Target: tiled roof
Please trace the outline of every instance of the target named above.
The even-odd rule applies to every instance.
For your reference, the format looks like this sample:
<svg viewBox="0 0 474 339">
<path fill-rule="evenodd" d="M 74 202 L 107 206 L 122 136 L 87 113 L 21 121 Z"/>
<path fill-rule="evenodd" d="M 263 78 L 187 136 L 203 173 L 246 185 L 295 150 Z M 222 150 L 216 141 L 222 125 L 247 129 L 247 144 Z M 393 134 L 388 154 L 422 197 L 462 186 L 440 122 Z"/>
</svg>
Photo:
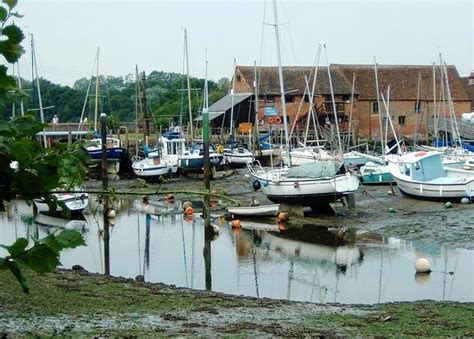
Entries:
<svg viewBox="0 0 474 339">
<path fill-rule="evenodd" d="M 285 92 L 289 94 L 298 95 L 302 95 L 305 90 L 305 75 L 307 76 L 310 88 L 312 87 L 314 67 L 283 67 L 283 76 L 285 84 Z M 277 67 L 257 67 L 257 75 L 260 79 L 259 84 L 259 95 L 269 94 L 280 95 L 280 85 Z M 351 94 L 351 84 L 343 73 L 338 69 L 331 67 L 331 77 L 335 94 Z M 327 67 L 319 67 L 318 69 L 315 94 L 320 94 L 327 95 L 331 93 L 329 84 L 329 80 Z M 254 74 L 255 71 L 253 66 L 237 66 L 237 71 L 248 85 L 252 86 L 255 77 Z"/>
<path fill-rule="evenodd" d="M 430 65 L 377 65 L 379 84 L 380 91 L 386 91 L 389 85 L 391 89 L 390 100 L 416 100 L 417 96 L 418 77 L 421 76 L 420 87 L 420 100 L 433 100 L 433 67 Z M 331 65 L 343 72 L 350 79 L 355 72 L 356 76 L 356 89 L 359 93 L 359 100 L 375 100 L 377 96 L 376 91 L 374 65 L 348 65 L 337 64 Z M 455 67 L 456 66 L 447 66 L 448 79 L 452 97 L 454 101 L 458 101 L 469 100 L 462 81 Z M 436 66 L 436 85 L 437 97 L 441 88 L 440 77 L 440 67 Z"/>
</svg>

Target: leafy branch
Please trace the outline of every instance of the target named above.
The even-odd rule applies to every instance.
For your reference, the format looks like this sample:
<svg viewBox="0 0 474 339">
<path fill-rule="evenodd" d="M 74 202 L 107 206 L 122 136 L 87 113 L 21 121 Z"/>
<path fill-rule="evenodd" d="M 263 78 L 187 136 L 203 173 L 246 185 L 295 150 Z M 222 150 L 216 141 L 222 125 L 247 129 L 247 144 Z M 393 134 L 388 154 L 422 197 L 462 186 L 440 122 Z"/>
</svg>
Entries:
<svg viewBox="0 0 474 339">
<path fill-rule="evenodd" d="M 61 265 L 59 259 L 60 253 L 63 249 L 74 248 L 85 244 L 83 237 L 79 232 L 72 230 L 64 230 L 57 234 L 53 234 L 39 240 L 32 238 L 33 242 L 33 247 L 27 248 L 29 243 L 26 238 L 18 238 L 11 246 L 0 245 L 8 251 L 9 255 L 0 259 L 0 270 L 8 269 L 15 277 L 18 281 L 24 293 L 30 293 L 23 274 L 20 268 L 27 268 L 41 274 L 50 272 Z"/>
</svg>

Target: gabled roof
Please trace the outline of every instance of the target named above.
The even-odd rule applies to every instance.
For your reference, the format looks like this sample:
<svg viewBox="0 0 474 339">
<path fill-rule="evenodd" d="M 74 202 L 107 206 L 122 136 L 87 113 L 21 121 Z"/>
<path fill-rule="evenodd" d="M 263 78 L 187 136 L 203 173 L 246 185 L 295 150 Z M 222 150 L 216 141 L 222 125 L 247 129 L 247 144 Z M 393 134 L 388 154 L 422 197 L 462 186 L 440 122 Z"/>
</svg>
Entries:
<svg viewBox="0 0 474 339">
<path fill-rule="evenodd" d="M 379 90 L 385 92 L 390 84 L 390 100 L 417 100 L 418 77 L 420 76 L 420 89 L 419 100 L 433 100 L 433 66 L 429 65 L 377 65 L 377 70 L 379 82 Z M 374 65 L 353 65 L 333 64 L 333 66 L 341 71 L 348 78 L 352 79 L 354 72 L 356 76 L 356 89 L 359 93 L 359 100 L 376 100 L 377 96 L 376 91 Z M 469 100 L 466 93 L 461 79 L 455 67 L 456 66 L 447 66 L 448 79 L 452 97 L 454 101 L 458 101 Z M 435 85 L 438 99 L 441 86 L 440 77 L 440 66 L 436 66 Z"/>
<path fill-rule="evenodd" d="M 315 67 L 282 67 L 283 77 L 285 84 L 285 93 L 292 95 L 303 95 L 306 87 L 305 74 L 308 79 L 310 89 L 312 88 L 313 78 Z M 277 67 L 257 67 L 257 76 L 259 79 L 259 95 L 280 95 L 280 85 Z M 334 92 L 336 94 L 351 94 L 351 84 L 343 73 L 338 69 L 331 67 L 331 75 Z M 327 95 L 331 94 L 327 67 L 318 67 L 315 94 Z M 241 77 L 241 81 L 245 81 L 251 90 L 255 79 L 255 70 L 253 66 L 237 66 L 236 71 Z"/>
<path fill-rule="evenodd" d="M 231 94 L 228 94 L 219 100 L 209 107 L 209 119 L 210 121 L 219 116 L 223 114 L 232 107 L 232 99 L 234 106 L 240 103 L 254 94 L 250 93 L 235 93 L 233 100 Z M 196 121 L 202 121 L 202 115 L 194 119 Z"/>
</svg>

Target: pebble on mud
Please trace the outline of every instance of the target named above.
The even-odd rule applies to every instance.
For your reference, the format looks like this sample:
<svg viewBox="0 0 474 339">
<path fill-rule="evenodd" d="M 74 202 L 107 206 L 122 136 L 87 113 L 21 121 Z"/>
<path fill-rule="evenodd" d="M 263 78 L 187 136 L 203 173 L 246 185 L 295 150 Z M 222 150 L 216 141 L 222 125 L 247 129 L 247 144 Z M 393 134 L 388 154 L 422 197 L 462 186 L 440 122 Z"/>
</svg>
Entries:
<svg viewBox="0 0 474 339">
<path fill-rule="evenodd" d="M 447 202 L 444 204 L 445 208 L 452 208 L 453 207 L 452 203 L 448 201 L 449 202 Z"/>
<path fill-rule="evenodd" d="M 391 207 L 390 207 L 388 211 L 390 213 L 395 213 L 396 212 L 395 208 Z"/>
</svg>

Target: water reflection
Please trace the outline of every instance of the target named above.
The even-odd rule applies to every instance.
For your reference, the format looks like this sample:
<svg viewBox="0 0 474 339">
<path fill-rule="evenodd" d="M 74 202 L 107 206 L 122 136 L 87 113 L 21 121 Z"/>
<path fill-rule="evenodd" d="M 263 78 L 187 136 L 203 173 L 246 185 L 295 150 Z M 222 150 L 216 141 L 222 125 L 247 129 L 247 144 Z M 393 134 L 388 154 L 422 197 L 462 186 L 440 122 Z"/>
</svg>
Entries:
<svg viewBox="0 0 474 339">
<path fill-rule="evenodd" d="M 232 229 L 222 218 L 213 218 L 213 223 L 220 227 L 220 237 L 206 236 L 201 215 L 183 216 L 181 201 L 146 200 L 136 197 L 112 202 L 118 216 L 110 223 L 111 219 L 103 218 L 103 208 L 95 199 L 91 199 L 92 205 L 81 220 L 68 220 L 41 213 L 32 218 L 32 208 L 23 201 L 12 201 L 5 213 L 0 213 L 0 244 L 10 244 L 18 237 L 44 237 L 59 228 L 73 228 L 83 232 L 88 246 L 66 251 L 61 255 L 61 261 L 66 268 L 78 263 L 89 271 L 129 277 L 144 276 L 146 281 L 159 282 L 197 289 L 209 289 L 233 294 L 317 302 L 370 303 L 427 299 L 442 300 L 473 301 L 473 269 L 474 251 L 383 237 L 377 234 L 358 232 L 340 227 L 327 227 L 311 225 L 291 226 L 278 224 L 276 220 L 241 221 L 242 229 Z M 428 257 L 434 272 L 427 276 L 415 275 L 413 264 L 421 256 Z M 107 223 L 109 240 L 104 236 Z M 105 253 L 108 246 L 109 260 Z"/>
</svg>

